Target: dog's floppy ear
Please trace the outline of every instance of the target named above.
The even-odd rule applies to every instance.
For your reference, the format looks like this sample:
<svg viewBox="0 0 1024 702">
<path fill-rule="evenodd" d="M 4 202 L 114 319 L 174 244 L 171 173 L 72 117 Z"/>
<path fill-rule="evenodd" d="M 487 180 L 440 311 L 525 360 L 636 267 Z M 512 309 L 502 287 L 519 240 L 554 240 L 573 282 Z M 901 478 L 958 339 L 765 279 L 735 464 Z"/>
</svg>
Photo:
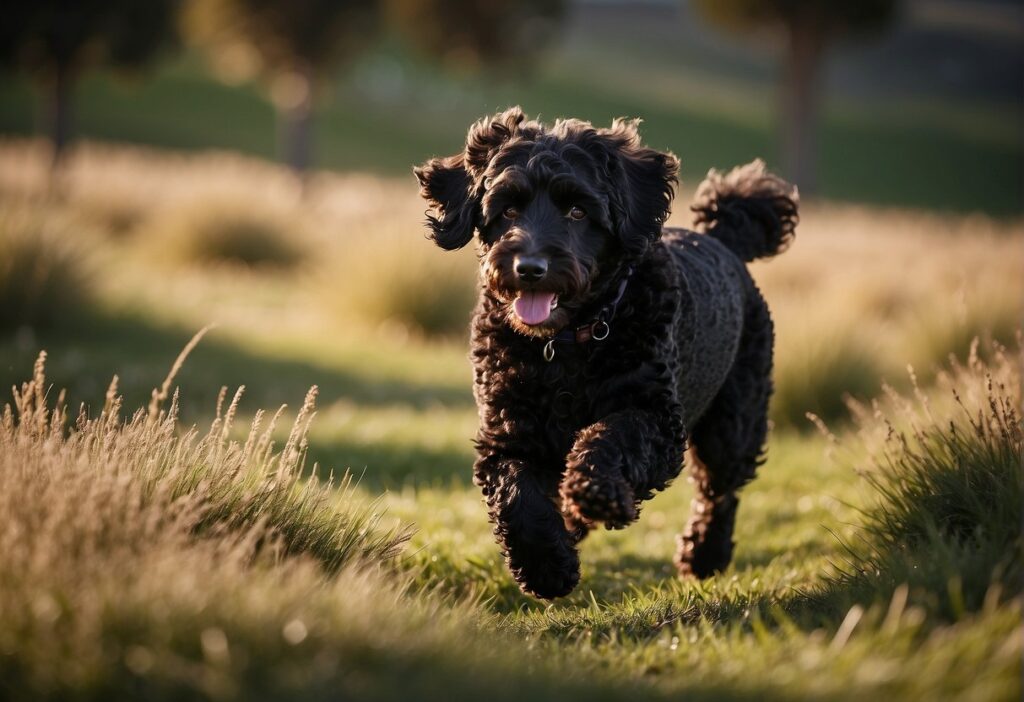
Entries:
<svg viewBox="0 0 1024 702">
<path fill-rule="evenodd" d="M 520 125 L 526 118 L 520 107 L 513 107 L 492 117 L 484 118 L 473 124 L 468 131 L 464 153 L 444 158 L 434 158 L 413 170 L 421 186 L 420 193 L 430 204 L 433 211 L 427 214 L 428 225 L 432 230 L 431 238 L 444 249 L 451 250 L 460 248 L 469 242 L 479 221 L 483 175 L 495 153 L 513 136 L 520 132 Z"/>
<path fill-rule="evenodd" d="M 615 218 L 623 245 L 629 254 L 641 255 L 648 246 L 660 237 L 662 226 L 668 217 L 675 192 L 679 162 L 673 154 L 656 151 L 642 145 L 637 128 L 639 120 L 616 119 L 611 128 L 597 131 L 609 152 L 608 172 L 615 186 L 612 201 Z"/>
<path fill-rule="evenodd" d="M 432 230 L 431 237 L 442 249 L 453 250 L 465 246 L 472 238 L 477 219 L 477 201 L 473 193 L 473 180 L 465 168 L 463 154 L 448 157 L 431 159 L 421 166 L 413 169 L 420 185 L 420 195 L 429 202 L 432 211 L 427 213 L 427 225 Z"/>
</svg>

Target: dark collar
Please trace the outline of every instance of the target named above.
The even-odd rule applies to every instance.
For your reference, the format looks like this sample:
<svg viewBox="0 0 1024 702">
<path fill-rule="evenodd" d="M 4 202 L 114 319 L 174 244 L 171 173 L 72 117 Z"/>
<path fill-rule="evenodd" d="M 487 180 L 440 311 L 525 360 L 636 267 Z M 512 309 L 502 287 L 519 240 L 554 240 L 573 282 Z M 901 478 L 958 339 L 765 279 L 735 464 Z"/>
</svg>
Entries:
<svg viewBox="0 0 1024 702">
<path fill-rule="evenodd" d="M 633 266 L 628 266 L 618 285 L 616 294 L 611 301 L 602 306 L 588 322 L 575 326 L 571 325 L 559 332 L 545 343 L 543 350 L 543 358 L 550 363 L 555 357 L 556 344 L 572 343 L 577 344 L 585 344 L 591 341 L 602 341 L 608 337 L 611 332 L 611 323 L 615 315 L 617 308 L 623 297 L 628 283 L 634 271 Z"/>
</svg>

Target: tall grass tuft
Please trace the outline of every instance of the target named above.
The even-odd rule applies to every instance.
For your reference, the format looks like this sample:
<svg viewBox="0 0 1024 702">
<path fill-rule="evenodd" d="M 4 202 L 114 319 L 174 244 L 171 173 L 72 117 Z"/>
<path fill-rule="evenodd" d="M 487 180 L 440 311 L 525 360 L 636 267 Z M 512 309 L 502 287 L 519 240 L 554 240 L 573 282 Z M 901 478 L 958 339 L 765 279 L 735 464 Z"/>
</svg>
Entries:
<svg viewBox="0 0 1024 702">
<path fill-rule="evenodd" d="M 43 517 L 57 524 L 84 519 L 96 521 L 85 531 L 103 536 L 117 531 L 101 526 L 105 518 L 171 521 L 186 534 L 237 532 L 273 544 L 281 555 L 307 554 L 332 571 L 353 560 L 375 562 L 392 559 L 405 539 L 405 533 L 377 529 L 377 517 L 365 509 L 350 506 L 347 477 L 342 479 L 340 497 L 335 485 L 311 479 L 303 481 L 307 433 L 314 412 L 315 388 L 311 389 L 297 415 L 285 446 L 276 451 L 271 437 L 284 409 L 269 417 L 258 411 L 242 441 L 230 439 L 243 387 L 225 408 L 222 390 L 216 416 L 205 433 L 178 425 L 176 393 L 165 410 L 162 405 L 163 396 L 155 392 L 149 408 L 122 419 L 116 376 L 109 387 L 102 412 L 92 418 L 83 409 L 72 419 L 61 405 L 63 395 L 50 407 L 45 375 L 45 353 L 39 356 L 32 380 L 15 392 L 14 406 L 6 405 L 0 435 L 4 515 L 30 523 Z"/>
<path fill-rule="evenodd" d="M 891 592 L 903 582 L 917 590 L 920 597 L 951 618 L 981 608 L 987 597 L 1019 596 L 1022 591 L 1022 502 L 1024 498 L 1024 436 L 1019 409 L 1021 405 L 1020 359 L 1011 358 L 1005 349 L 995 345 L 990 363 L 980 359 L 976 342 L 965 366 L 957 363 L 938 379 L 947 396 L 933 399 L 919 389 L 913 402 L 891 391 L 889 400 L 859 411 L 861 418 L 885 431 L 884 440 L 867 439 L 871 448 L 866 480 L 877 496 L 876 504 L 865 511 L 861 541 L 848 545 L 855 557 L 839 576 L 839 584 L 853 589 Z"/>
<path fill-rule="evenodd" d="M 54 325 L 72 317 L 89 299 L 91 292 L 91 278 L 83 250 L 77 243 L 76 230 L 57 216 L 17 207 L 5 207 L 0 210 L 0 330 L 11 330 L 22 326 L 43 327 Z"/>
<path fill-rule="evenodd" d="M 231 264 L 260 269 L 293 269 L 307 259 L 302 236 L 296 232 L 298 225 L 283 214 L 266 207 L 254 206 L 250 203 L 223 198 L 220 199 L 184 201 L 153 217 L 153 229 L 150 233 L 155 239 L 160 252 L 178 261 L 200 264 Z"/>
<path fill-rule="evenodd" d="M 236 687 L 231 672 L 247 669 L 259 679 L 258 661 L 277 654 L 290 661 L 302 654 L 302 639 L 320 636 L 321 619 L 355 615 L 340 594 L 347 589 L 364 607 L 369 595 L 393 602 L 401 592 L 364 569 L 394 557 L 406 534 L 379 529 L 374 513 L 351 505 L 344 480 L 341 494 L 314 479 L 300 483 L 315 392 L 308 394 L 284 447 L 276 451 L 270 437 L 281 412 L 268 419 L 258 413 L 243 441 L 229 439 L 242 390 L 225 407 L 223 392 L 216 417 L 204 434 L 178 426 L 176 396 L 163 408 L 171 376 L 148 408 L 123 419 L 115 377 L 99 416 L 69 415 L 62 405 L 63 397 L 49 398 L 42 353 L 30 381 L 17 390 L 0 423 L 0 667 L 5 689 L 31 691 L 25 698 L 116 694 L 148 683 L 171 695 L 221 696 Z M 322 572 L 346 572 L 325 591 Z"/>
<path fill-rule="evenodd" d="M 353 494 L 315 481 L 300 482 L 314 394 L 307 396 L 284 446 L 277 451 L 269 438 L 280 413 L 268 420 L 258 414 L 244 439 L 231 440 L 240 392 L 229 402 L 220 401 L 216 418 L 204 433 L 178 425 L 175 394 L 164 409 L 172 377 L 154 394 L 151 406 L 124 419 L 115 379 L 97 416 L 67 413 L 62 396 L 49 397 L 43 354 L 0 418 L 0 693 L 5 700 L 204 699 L 315 699 L 438 700 L 461 699 L 563 699 L 574 692 L 595 700 L 613 696 L 574 675 L 548 670 L 533 680 L 521 680 L 522 670 L 544 667 L 503 635 L 492 633 L 485 643 L 470 605 L 453 608 L 429 593 L 411 594 L 399 569 L 385 567 L 405 539 L 405 532 L 381 530 L 374 513 L 352 504 Z M 497 638 L 500 656 L 487 653 Z"/>
</svg>

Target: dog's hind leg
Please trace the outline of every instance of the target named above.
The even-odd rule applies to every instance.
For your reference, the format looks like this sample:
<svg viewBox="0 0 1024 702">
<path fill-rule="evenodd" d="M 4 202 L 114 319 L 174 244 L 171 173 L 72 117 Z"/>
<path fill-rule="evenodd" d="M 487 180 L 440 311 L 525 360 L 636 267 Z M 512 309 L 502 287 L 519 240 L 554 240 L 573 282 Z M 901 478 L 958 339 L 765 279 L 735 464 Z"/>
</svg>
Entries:
<svg viewBox="0 0 1024 702">
<path fill-rule="evenodd" d="M 684 532 L 679 537 L 675 563 L 681 576 L 708 577 L 725 569 L 731 561 L 734 544 L 733 533 L 738 505 L 737 491 L 753 478 L 761 461 L 767 430 L 767 410 L 772 387 L 771 382 L 773 327 L 766 303 L 753 286 L 744 317 L 744 329 L 735 362 L 724 384 L 691 431 L 691 477 L 696 489 L 689 522 Z"/>
</svg>

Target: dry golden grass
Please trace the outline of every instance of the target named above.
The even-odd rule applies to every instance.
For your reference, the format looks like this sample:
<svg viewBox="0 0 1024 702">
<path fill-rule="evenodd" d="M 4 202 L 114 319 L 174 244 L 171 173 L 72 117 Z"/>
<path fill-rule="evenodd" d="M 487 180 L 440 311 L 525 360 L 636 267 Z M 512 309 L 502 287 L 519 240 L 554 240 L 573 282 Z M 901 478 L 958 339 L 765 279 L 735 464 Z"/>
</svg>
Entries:
<svg viewBox="0 0 1024 702">
<path fill-rule="evenodd" d="M 773 413 L 778 424 L 807 428 L 806 411 L 833 418 L 845 415 L 843 394 L 866 398 L 877 393 L 884 378 L 900 380 L 907 362 L 928 379 L 951 353 L 964 354 L 975 335 L 1008 343 L 1021 320 L 1024 297 L 1024 237 L 1021 221 L 820 203 L 805 205 L 796 242 L 783 256 L 751 267 L 770 304 L 777 323 L 777 392 Z M 315 175 L 303 191 L 288 171 L 264 162 L 226 154 L 184 156 L 139 149 L 86 144 L 78 148 L 65 179 L 67 209 L 103 211 L 102 203 L 154 203 L 139 230 L 141 243 L 166 220 L 187 216 L 197 202 L 252 202 L 297 250 L 310 251 L 310 271 L 289 298 L 318 328 L 348 334 L 382 329 L 459 335 L 468 318 L 475 284 L 471 252 L 445 253 L 423 239 L 423 209 L 413 178 L 391 180 L 357 176 Z M 39 142 L 17 141 L 0 144 L 0 198 L 32 200 L 45 191 L 45 152 Z M 681 192 L 671 224 L 689 225 L 688 192 Z"/>
<path fill-rule="evenodd" d="M 259 677 L 259 659 L 279 661 L 332 646 L 364 646 L 410 633 L 403 628 L 408 616 L 425 625 L 434 606 L 425 601 L 403 605 L 403 615 L 391 616 L 403 593 L 375 569 L 395 556 L 406 534 L 377 528 L 376 515 L 354 502 L 344 479 L 341 488 L 312 480 L 300 482 L 315 391 L 308 394 L 284 446 L 276 450 L 271 437 L 280 412 L 269 419 L 258 413 L 243 441 L 229 440 L 241 388 L 229 404 L 219 403 L 217 416 L 205 433 L 178 425 L 175 395 L 164 409 L 177 364 L 148 407 L 124 418 L 115 377 L 99 415 L 68 415 L 62 396 L 49 397 L 42 354 L 31 379 L 18 390 L 0 419 L 0 622 L 0 672 L 12 691 L 38 699 L 72 692 L 85 700 L 124 695 L 130 687 L 153 685 L 180 694 L 220 697 L 231 692 L 236 674 Z M 322 626 L 328 619 L 335 621 L 325 641 Z"/>
<path fill-rule="evenodd" d="M 222 389 L 215 418 L 204 433 L 178 424 L 176 395 L 168 399 L 168 392 L 181 358 L 160 390 L 154 390 L 148 410 L 139 410 L 124 419 L 115 376 L 100 414 L 90 417 L 84 405 L 77 415 L 68 415 L 61 394 L 51 402 L 44 373 L 45 352 L 36 363 L 33 379 L 15 391 L 14 404 L 5 406 L 0 442 L 3 513 L 13 525 L 4 531 L 24 543 L 16 554 L 12 546 L 3 550 L 9 557 L 24 556 L 25 560 L 57 558 L 67 549 L 108 549 L 107 538 L 126 539 L 141 547 L 152 534 L 118 533 L 119 527 L 101 523 L 111 513 L 128 524 L 148 525 L 155 529 L 167 522 L 167 531 L 179 537 L 233 533 L 266 544 L 273 542 L 279 555 L 307 554 L 334 571 L 350 561 L 375 562 L 392 557 L 404 539 L 403 534 L 374 529 L 376 518 L 364 510 L 338 510 L 338 488 L 332 482 L 298 481 L 305 471 L 306 436 L 314 413 L 315 388 L 311 389 L 295 419 L 284 446 L 277 450 L 272 437 L 284 408 L 269 417 L 257 412 L 242 440 L 232 440 L 234 419 L 244 388 L 239 388 L 228 405 Z M 80 530 L 95 542 L 73 544 L 60 541 L 70 534 L 61 527 L 70 521 L 97 519 Z M 347 477 L 340 480 L 343 504 L 348 483 Z"/>
<path fill-rule="evenodd" d="M 523 685 L 534 694 L 612 695 L 614 690 L 595 690 L 577 675 L 558 675 L 520 645 L 493 631 L 486 641 L 477 629 L 488 616 L 467 602 L 458 606 L 428 592 L 410 593 L 411 576 L 391 564 L 408 532 L 380 528 L 377 515 L 355 497 L 346 478 L 339 487 L 310 478 L 300 481 L 316 389 L 309 391 L 283 447 L 276 449 L 271 438 L 281 411 L 268 419 L 259 412 L 242 440 L 230 439 L 241 388 L 228 404 L 222 390 L 216 417 L 204 433 L 178 424 L 176 395 L 167 396 L 188 347 L 148 406 L 124 418 L 115 378 L 98 415 L 67 413 L 63 394 L 50 398 L 42 353 L 30 381 L 22 385 L 0 416 L 0 674 L 4 700 L 194 699 L 407 699 L 408 689 L 424 700 L 495 698 L 517 700 Z M 529 666 L 542 673 L 536 681 L 517 682 L 519 671 Z M 497 638 L 507 650 L 502 655 L 483 653 Z"/>
<path fill-rule="evenodd" d="M 908 362 L 924 380 L 931 377 L 952 353 L 964 357 L 974 336 L 1010 344 L 1024 312 L 1024 233 L 1018 220 L 1002 222 L 982 217 L 964 217 L 819 204 L 805 208 L 794 247 L 775 260 L 754 264 L 753 272 L 770 303 L 777 325 L 777 391 L 773 411 L 777 422 L 807 427 L 802 415 L 809 410 L 836 418 L 844 414 L 838 393 L 864 398 L 877 395 L 883 379 L 902 383 Z"/>
</svg>

